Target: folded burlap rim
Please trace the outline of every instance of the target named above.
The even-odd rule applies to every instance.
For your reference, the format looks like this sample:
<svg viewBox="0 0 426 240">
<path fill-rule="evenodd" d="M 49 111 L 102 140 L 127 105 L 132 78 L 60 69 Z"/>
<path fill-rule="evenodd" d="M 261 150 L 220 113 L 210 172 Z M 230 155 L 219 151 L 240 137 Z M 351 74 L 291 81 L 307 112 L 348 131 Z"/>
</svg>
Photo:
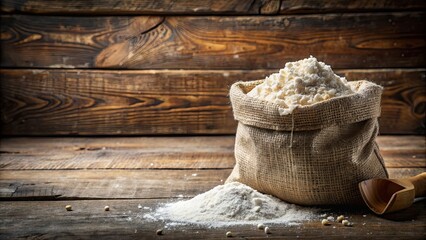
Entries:
<svg viewBox="0 0 426 240">
<path fill-rule="evenodd" d="M 266 129 L 287 131 L 314 130 L 334 125 L 348 124 L 379 117 L 380 115 L 380 99 L 383 88 L 377 84 L 364 80 L 348 82 L 356 92 L 346 96 L 336 97 L 322 102 L 307 106 L 302 106 L 295 109 L 292 114 L 280 116 L 279 111 L 280 106 L 275 103 L 248 96 L 247 93 L 257 85 L 265 80 L 257 80 L 255 81 L 237 82 L 232 85 L 230 91 L 230 96 L 233 108 L 234 118 L 243 124 Z"/>
</svg>

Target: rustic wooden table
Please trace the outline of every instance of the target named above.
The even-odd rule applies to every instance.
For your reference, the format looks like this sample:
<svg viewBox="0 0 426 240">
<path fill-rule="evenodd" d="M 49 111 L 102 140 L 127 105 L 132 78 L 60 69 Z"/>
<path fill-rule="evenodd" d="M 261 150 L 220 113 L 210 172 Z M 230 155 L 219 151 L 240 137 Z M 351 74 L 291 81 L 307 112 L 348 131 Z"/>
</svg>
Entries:
<svg viewBox="0 0 426 240">
<path fill-rule="evenodd" d="M 234 164 L 233 152 L 234 136 L 217 136 L 213 137 L 140 137 L 88 138 L 3 138 L 0 142 L 0 219 L 0 239 L 42 239 L 49 238 L 70 239 L 93 238 L 98 237 L 102 239 L 130 238 L 145 239 L 157 238 L 166 239 L 196 239 L 225 238 L 226 231 L 231 230 L 236 234 L 236 238 L 256 239 L 265 238 L 310 238 L 399 239 L 426 239 L 426 214 L 425 201 L 416 202 L 412 207 L 401 212 L 381 217 L 375 215 L 365 208 L 331 208 L 325 211 L 329 213 L 347 215 L 354 224 L 353 227 L 332 226 L 326 227 L 321 225 L 320 219 L 303 223 L 298 226 L 272 226 L 272 234 L 267 236 L 252 225 L 216 229 L 194 226 L 177 227 L 173 229 L 165 229 L 163 236 L 157 236 L 155 231 L 165 226 L 163 222 L 148 222 L 141 217 L 146 209 L 139 209 L 138 205 L 154 208 L 157 204 L 192 197 L 222 183 L 226 180 Z M 391 178 L 414 175 L 426 170 L 425 140 L 424 136 L 379 136 L 378 141 Z M 69 204 L 73 206 L 73 211 L 67 212 L 64 207 Z M 110 212 L 103 211 L 106 205 L 110 206 Z"/>
</svg>

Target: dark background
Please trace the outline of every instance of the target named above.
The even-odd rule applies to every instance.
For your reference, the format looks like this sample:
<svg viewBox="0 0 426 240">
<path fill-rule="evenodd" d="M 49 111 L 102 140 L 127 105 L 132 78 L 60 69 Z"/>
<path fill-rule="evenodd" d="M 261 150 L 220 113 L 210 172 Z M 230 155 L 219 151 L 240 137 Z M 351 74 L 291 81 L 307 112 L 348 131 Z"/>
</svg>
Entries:
<svg viewBox="0 0 426 240">
<path fill-rule="evenodd" d="M 382 101 L 381 134 L 425 134 L 426 89 L 425 72 L 425 1 L 376 1 L 226 0 L 197 1 L 175 0 L 142 1 L 128 0 L 79 1 L 75 0 L 28 0 L 14 1 L 2 0 L 1 5 L 1 77 L 1 135 L 149 135 L 190 134 L 234 134 L 236 126 L 228 98 L 229 87 L 234 81 L 260 79 L 284 66 L 285 62 L 302 59 L 312 55 L 332 66 L 335 71 L 351 80 L 368 79 L 385 87 Z"/>
</svg>

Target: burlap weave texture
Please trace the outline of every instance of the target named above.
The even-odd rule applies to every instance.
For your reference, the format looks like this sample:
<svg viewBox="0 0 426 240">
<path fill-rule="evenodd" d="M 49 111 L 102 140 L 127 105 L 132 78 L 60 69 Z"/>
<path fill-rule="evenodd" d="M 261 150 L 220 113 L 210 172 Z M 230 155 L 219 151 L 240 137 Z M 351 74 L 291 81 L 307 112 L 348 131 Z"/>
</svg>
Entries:
<svg viewBox="0 0 426 240">
<path fill-rule="evenodd" d="M 375 139 L 378 133 L 378 118 L 380 114 L 380 99 L 383 88 L 371 82 L 363 81 L 349 82 L 356 88 L 356 93 L 347 96 L 334 98 L 320 103 L 295 109 L 293 113 L 289 115 L 280 116 L 278 111 L 279 105 L 248 96 L 245 94 L 262 81 L 238 82 L 232 85 L 230 92 L 230 96 L 235 118 L 238 122 L 235 147 L 236 164 L 227 181 L 239 181 L 261 192 L 273 195 L 285 201 L 303 205 L 356 204 L 362 201 L 357 185 L 361 181 L 372 178 L 387 178 L 387 173 Z"/>
</svg>

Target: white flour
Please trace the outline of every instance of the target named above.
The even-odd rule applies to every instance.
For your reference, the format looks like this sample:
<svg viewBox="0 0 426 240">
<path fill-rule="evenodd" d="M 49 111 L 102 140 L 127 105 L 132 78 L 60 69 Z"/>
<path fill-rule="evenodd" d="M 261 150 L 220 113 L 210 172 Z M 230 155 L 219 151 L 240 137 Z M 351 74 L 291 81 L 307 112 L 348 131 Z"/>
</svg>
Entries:
<svg viewBox="0 0 426 240">
<path fill-rule="evenodd" d="M 286 63 L 285 68 L 281 69 L 279 73 L 275 73 L 266 78 L 264 82 L 258 85 L 246 95 L 275 103 L 280 106 L 279 110 L 281 115 L 291 114 L 296 107 L 310 105 L 324 101 L 334 97 L 344 96 L 353 93 L 345 78 L 337 76 L 332 70 L 330 66 L 318 61 L 313 56 L 299 61 Z"/>
<path fill-rule="evenodd" d="M 210 227 L 219 227 L 233 225 L 250 224 L 265 223 L 296 224 L 299 222 L 313 219 L 315 216 L 315 210 L 311 208 L 305 208 L 284 202 L 272 196 L 263 194 L 243 184 L 236 182 L 220 185 L 191 199 L 167 204 L 155 210 L 154 212 L 146 214 L 143 217 L 148 220 L 162 220 L 168 222 L 169 225 L 190 224 L 195 224 L 204 225 Z"/>
</svg>

